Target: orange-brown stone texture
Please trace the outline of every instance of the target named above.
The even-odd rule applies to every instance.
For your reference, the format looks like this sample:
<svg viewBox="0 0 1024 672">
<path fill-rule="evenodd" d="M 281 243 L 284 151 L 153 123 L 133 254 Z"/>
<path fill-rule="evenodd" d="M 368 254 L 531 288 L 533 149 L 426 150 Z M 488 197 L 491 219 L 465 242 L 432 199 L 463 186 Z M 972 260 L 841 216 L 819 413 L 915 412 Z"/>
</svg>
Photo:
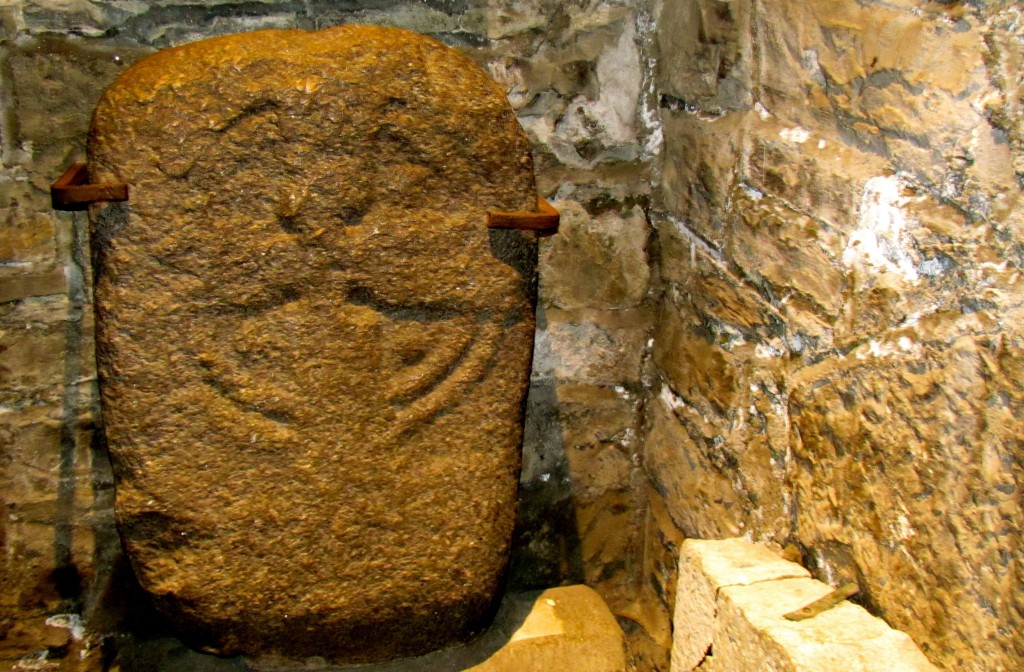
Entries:
<svg viewBox="0 0 1024 672">
<path fill-rule="evenodd" d="M 665 1 L 659 21 L 658 81 L 665 133 L 658 233 L 664 294 L 653 350 L 660 388 L 646 442 L 646 465 L 679 528 L 689 537 L 746 537 L 793 551 L 821 581 L 858 583 L 861 604 L 911 636 L 930 660 L 944 670 L 1007 671 L 1024 668 L 1024 568 L 1022 482 L 1024 394 L 1019 373 L 1024 345 L 1020 247 L 1024 214 L 1021 130 L 1022 38 L 1019 2 L 696 2 Z"/>
<path fill-rule="evenodd" d="M 1021 377 L 1020 196 L 1024 162 L 1021 7 L 1015 1 L 927 2 L 916 0 L 579 0 L 429 0 L 209 2 L 8 0 L 0 9 L 0 194 L 7 209 L 0 246 L 0 378 L 0 497 L 4 502 L 0 604 L 0 658 L 69 665 L 78 645 L 88 661 L 121 647 L 143 619 L 118 620 L 109 598 L 135 603 L 116 571 L 120 546 L 111 526 L 111 487 L 101 442 L 90 441 L 95 418 L 88 259 L 82 218 L 49 212 L 46 186 L 80 150 L 98 94 L 139 54 L 216 35 L 273 27 L 314 29 L 345 23 L 385 23 L 430 34 L 467 54 L 501 84 L 532 144 L 539 191 L 563 211 L 563 231 L 540 242 L 538 329 L 510 583 L 516 589 L 585 581 L 598 590 L 625 627 L 635 669 L 665 669 L 679 537 L 748 537 L 801 557 L 819 580 L 858 582 L 862 605 L 910 634 L 934 664 L 946 670 L 1015 671 L 1024 666 L 1021 591 Z M 61 613 L 81 614 L 86 635 L 73 646 L 49 646 L 45 620 Z"/>
<path fill-rule="evenodd" d="M 116 474 L 118 527 L 139 582 L 190 645 L 219 653 L 274 654 L 364 662 L 419 653 L 467 639 L 486 626 L 504 572 L 514 520 L 523 409 L 534 332 L 535 234 L 484 227 L 486 210 L 531 210 L 536 194 L 529 145 L 500 88 L 462 54 L 426 37 L 391 28 L 345 27 L 318 32 L 266 31 L 207 40 L 160 52 L 127 70 L 102 97 L 88 141 L 92 180 L 130 184 L 130 204 L 96 209 L 94 226 L 98 356 L 105 429 Z"/>
</svg>

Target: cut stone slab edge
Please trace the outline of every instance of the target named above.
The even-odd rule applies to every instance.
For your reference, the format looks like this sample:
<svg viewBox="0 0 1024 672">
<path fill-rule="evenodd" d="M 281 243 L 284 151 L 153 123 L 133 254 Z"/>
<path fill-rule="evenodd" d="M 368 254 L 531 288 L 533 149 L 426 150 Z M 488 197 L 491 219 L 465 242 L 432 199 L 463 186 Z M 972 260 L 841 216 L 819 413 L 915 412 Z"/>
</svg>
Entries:
<svg viewBox="0 0 1024 672">
<path fill-rule="evenodd" d="M 712 669 L 718 672 L 747 672 L 744 661 L 715 656 L 715 638 L 723 631 L 721 602 L 732 589 L 740 590 L 753 586 L 770 591 L 770 584 L 777 582 L 781 593 L 785 593 L 794 580 L 803 585 L 819 584 L 811 591 L 819 596 L 832 590 L 827 584 L 814 580 L 806 568 L 782 558 L 767 547 L 739 538 L 717 540 L 687 539 L 681 546 L 679 561 L 679 582 L 673 630 L 671 672 Z M 806 669 L 800 662 L 802 649 L 820 647 L 822 642 L 806 642 L 810 647 L 804 647 L 799 640 L 801 630 L 798 624 L 785 621 L 781 610 L 776 617 L 784 626 L 785 636 L 778 637 L 774 627 L 766 627 L 763 614 L 747 613 L 742 606 L 732 605 L 731 613 L 744 621 L 742 627 L 758 631 L 779 649 L 792 667 L 785 666 L 780 672 L 801 672 Z M 859 606 L 845 601 L 834 609 L 858 620 L 867 620 L 880 623 L 892 633 L 892 637 L 876 637 L 880 643 L 892 639 L 905 654 L 905 664 L 891 658 L 894 652 L 887 646 L 881 647 L 888 656 L 888 669 L 921 672 L 938 672 L 906 634 L 891 628 Z M 686 615 L 709 618 L 712 622 L 683 622 Z M 700 585 L 684 585 L 687 576 Z M 686 604 L 703 598 L 708 604 Z M 873 637 L 862 643 L 870 649 Z M 811 627 L 806 634 L 813 638 Z"/>
<path fill-rule="evenodd" d="M 687 539 L 683 542 L 680 557 L 680 564 L 689 558 L 698 563 L 698 567 L 716 593 L 725 587 L 740 585 L 751 585 L 762 582 L 791 578 L 810 578 L 809 570 L 796 563 L 785 560 L 766 547 L 738 538 L 729 538 L 720 540 Z"/>
</svg>

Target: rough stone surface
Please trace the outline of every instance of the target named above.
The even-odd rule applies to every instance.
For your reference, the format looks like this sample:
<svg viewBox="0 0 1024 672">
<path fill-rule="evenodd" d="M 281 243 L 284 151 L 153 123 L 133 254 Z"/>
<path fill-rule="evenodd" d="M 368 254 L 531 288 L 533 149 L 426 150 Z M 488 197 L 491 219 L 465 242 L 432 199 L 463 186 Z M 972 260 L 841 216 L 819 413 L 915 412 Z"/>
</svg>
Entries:
<svg viewBox="0 0 1024 672">
<path fill-rule="evenodd" d="M 1024 347 L 1019 323 L 1024 297 L 1019 250 L 1022 216 L 1021 30 L 1014 3 L 784 2 L 664 2 L 658 21 L 656 83 L 665 137 L 661 182 L 648 218 L 657 225 L 657 261 L 665 291 L 654 329 L 652 393 L 644 465 L 674 521 L 688 537 L 746 536 L 778 548 L 793 545 L 816 578 L 858 583 L 865 608 L 908 633 L 933 663 L 947 670 L 1010 671 L 1024 666 L 1021 593 L 1014 586 L 1024 562 L 1016 542 L 1024 523 L 1020 500 L 1022 451 L 1017 420 L 1023 399 L 1016 373 Z"/>
<path fill-rule="evenodd" d="M 415 654 L 470 637 L 486 625 L 504 569 L 514 518 L 522 413 L 532 341 L 535 249 L 533 234 L 485 229 L 485 210 L 530 210 L 535 194 L 529 146 L 499 88 L 459 52 L 426 38 L 392 28 L 346 27 L 321 32 L 275 31 L 218 38 L 160 52 L 129 69 L 101 98 L 90 135 L 90 169 L 93 180 L 129 182 L 132 201 L 96 212 L 94 242 L 101 390 L 107 437 L 118 476 L 117 515 L 125 545 L 140 582 L 189 642 L 214 651 L 311 655 L 361 662 Z"/>
<path fill-rule="evenodd" d="M 676 626 L 673 633 L 672 670 L 689 670 L 701 665 L 715 639 L 718 592 L 724 587 L 740 585 L 745 586 L 760 582 L 789 578 L 809 577 L 807 570 L 795 563 L 784 561 L 766 547 L 734 538 L 715 541 L 688 539 L 680 546 L 678 579 L 673 621 Z"/>
<path fill-rule="evenodd" d="M 345 23 L 387 23 L 429 33 L 466 53 L 502 85 L 533 145 L 540 191 L 578 217 L 576 229 L 541 266 L 542 304 L 552 312 L 528 405 L 529 456 L 567 465 L 566 448 L 595 445 L 576 426 L 593 417 L 609 436 L 638 432 L 621 450 L 634 464 L 628 501 L 615 488 L 595 495 L 619 461 L 578 460 L 585 473 L 531 469 L 523 474 L 517 575 L 558 581 L 592 575 L 626 628 L 632 666 L 666 670 L 661 622 L 671 613 L 674 536 L 749 536 L 775 546 L 795 545 L 817 576 L 857 580 L 868 610 L 911 633 L 929 657 L 944 669 L 1003 672 L 1022 668 L 1019 577 L 1020 447 L 1013 439 L 1019 410 L 1021 185 L 1024 174 L 1022 31 L 1019 2 L 960 2 L 641 0 L 534 0 L 329 2 L 325 0 L 70 2 L 7 0 L 0 9 L 0 197 L 10 216 L 0 224 L 0 293 L 10 308 L 1 339 L 18 345 L 0 378 L 5 394 L 0 421 L 32 465 L 53 465 L 73 419 L 92 413 L 90 372 L 35 362 L 23 331 L 46 341 L 36 352 L 60 358 L 60 326 L 66 324 L 63 363 L 88 360 L 89 319 L 64 321 L 56 304 L 82 290 L 69 237 L 81 221 L 49 212 L 45 186 L 82 140 L 94 99 L 137 53 L 214 35 L 270 27 L 318 28 Z M 4 660 L 68 654 L 31 644 L 49 614 L 76 612 L 90 625 L 94 655 L 103 636 L 129 629 L 94 599 L 109 588 L 92 563 L 117 556 L 119 541 L 109 534 L 109 484 L 101 467 L 74 492 L 92 504 L 73 509 L 69 556 L 63 519 L 17 515 L 22 488 L 0 487 L 5 506 L 3 567 L 16 586 L 5 594 L 0 621 L 12 624 Z M 897 391 L 923 367 L 944 400 L 986 427 L 962 434 L 958 468 L 943 437 L 951 425 L 927 392 L 910 403 Z M 33 476 L 41 494 L 57 502 L 69 480 L 41 475 L 4 456 L 0 462 L 3 486 Z M 965 335 L 983 363 L 954 374 L 945 354 Z M 648 269 L 616 258 L 635 255 L 636 207 L 646 210 Z M 57 566 L 82 572 L 81 590 L 60 592 L 50 574 Z M 610 288 L 649 288 L 636 310 L 617 300 Z M 948 493 L 932 485 L 926 467 L 933 459 L 956 484 Z M 905 523 L 884 498 L 913 490 Z M 625 557 L 580 553 L 612 538 Z M 90 465 L 106 461 L 99 444 L 77 448 Z M 728 375 L 718 384 L 702 371 L 700 356 Z M 619 386 L 634 396 L 630 404 L 611 401 Z M 914 467 L 906 466 L 905 445 L 915 445 Z M 843 389 L 847 370 L 857 385 L 852 396 Z M 576 491 L 596 497 L 577 508 Z M 805 454 L 835 466 L 815 468 Z"/>
<path fill-rule="evenodd" d="M 621 215 L 613 211 L 592 216 L 580 205 L 573 201 L 555 202 L 561 213 L 559 235 L 541 240 L 540 262 L 541 276 L 544 280 L 540 289 L 542 300 L 562 309 L 591 308 L 618 309 L 633 308 L 640 304 L 648 289 L 649 279 L 647 248 L 649 230 L 642 210 L 635 206 Z"/>
<path fill-rule="evenodd" d="M 867 613 L 863 608 L 846 601 L 812 618 L 794 623 L 782 616 L 831 592 L 828 585 L 811 579 L 805 567 L 783 559 L 764 546 L 739 539 L 687 540 L 681 544 L 672 662 L 673 672 L 710 669 L 736 671 L 751 670 L 810 671 L 827 669 L 870 670 L 935 670 L 908 636 Z"/>
<path fill-rule="evenodd" d="M 718 670 L 768 669 L 783 672 L 811 672 L 827 669 L 840 669 L 852 672 L 933 672 L 937 670 L 922 654 L 914 643 L 905 633 L 891 629 L 885 622 L 868 614 L 862 607 L 844 602 L 811 619 L 796 622 L 781 617 L 831 592 L 828 585 L 806 578 L 796 578 L 725 587 L 720 591 L 713 649 Z"/>
<path fill-rule="evenodd" d="M 551 379 L 556 381 L 575 382 L 607 386 L 639 383 L 649 320 L 648 311 L 642 309 L 609 313 L 585 309 L 570 311 L 547 309 L 541 313 L 536 343 L 536 358 L 533 373 L 535 380 Z"/>
<path fill-rule="evenodd" d="M 512 580 L 534 589 L 595 576 L 594 585 L 625 624 L 631 666 L 645 670 L 668 664 L 662 634 L 667 594 L 650 592 L 642 574 L 661 565 L 667 551 L 653 534 L 643 543 L 646 492 L 639 448 L 644 402 L 639 374 L 651 311 L 638 309 L 653 303 L 650 262 L 657 244 L 644 217 L 661 136 L 652 94 L 654 14 L 647 0 L 586 0 L 580 3 L 420 0 L 357 2 L 263 0 L 259 2 L 150 0 L 129 3 L 10 0 L 0 6 L 0 201 L 9 210 L 0 220 L 0 259 L 0 309 L 10 309 L 0 337 L 20 344 L 0 376 L 3 392 L 0 445 L 0 497 L 9 517 L 4 519 L 0 565 L 0 622 L 11 625 L 11 636 L 0 640 L 0 659 L 6 664 L 73 667 L 81 652 L 94 663 L 132 638 L 163 636 L 125 568 L 112 513 L 112 480 L 104 446 L 87 427 L 100 420 L 93 369 L 90 272 L 84 216 L 52 212 L 47 188 L 70 160 L 84 160 L 85 135 L 96 100 L 121 71 L 154 50 L 227 33 L 272 28 L 317 28 L 358 23 L 390 25 L 426 33 L 460 50 L 499 81 L 532 141 L 540 192 L 565 210 L 580 215 L 577 229 L 540 270 L 543 291 L 570 301 L 574 326 L 557 334 L 561 357 L 588 340 L 616 344 L 593 357 L 591 367 L 543 367 L 528 401 L 529 428 L 548 427 L 528 442 L 526 455 L 559 455 L 562 434 L 580 436 L 578 454 L 597 447 L 601 460 L 580 459 L 565 481 L 540 480 L 547 471 L 524 471 Z M 30 476 L 39 484 L 31 496 L 78 502 L 67 517 L 23 517 L 20 482 Z M 46 617 L 64 613 L 80 614 L 86 639 L 66 648 L 44 646 Z M 72 446 L 87 469 L 74 481 L 56 474 L 45 479 L 25 464 L 68 465 Z M 583 438 L 577 424 L 596 417 L 603 437 Z M 620 488 L 629 458 L 628 495 Z M 623 365 L 598 375 L 605 361 Z M 24 343 L 37 337 L 47 342 L 29 347 Z M 577 508 L 576 493 L 584 493 L 587 501 Z M 21 447 L 8 452 L 9 438 Z"/>
</svg>

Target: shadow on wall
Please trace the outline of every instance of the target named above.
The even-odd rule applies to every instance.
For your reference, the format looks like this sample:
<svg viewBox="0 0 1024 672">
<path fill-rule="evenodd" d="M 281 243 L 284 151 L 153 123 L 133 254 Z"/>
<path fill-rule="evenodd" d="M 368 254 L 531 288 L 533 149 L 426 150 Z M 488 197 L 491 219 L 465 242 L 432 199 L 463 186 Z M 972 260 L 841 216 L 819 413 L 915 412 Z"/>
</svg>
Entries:
<svg viewBox="0 0 1024 672">
<path fill-rule="evenodd" d="M 571 489 L 571 475 L 563 439 L 563 429 L 560 421 L 556 386 L 553 381 L 534 381 L 529 391 L 523 441 L 523 469 L 520 485 L 518 510 L 508 573 L 508 589 L 512 591 L 533 589 L 584 582 L 584 569 L 574 501 Z M 539 311 L 538 320 L 542 319 L 543 312 Z"/>
</svg>

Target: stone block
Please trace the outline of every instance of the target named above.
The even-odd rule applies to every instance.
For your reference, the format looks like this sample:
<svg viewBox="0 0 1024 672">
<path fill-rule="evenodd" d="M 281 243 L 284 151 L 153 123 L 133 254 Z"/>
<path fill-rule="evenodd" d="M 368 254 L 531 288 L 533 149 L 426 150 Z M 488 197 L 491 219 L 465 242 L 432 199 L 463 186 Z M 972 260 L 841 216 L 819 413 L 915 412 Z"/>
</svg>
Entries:
<svg viewBox="0 0 1024 672">
<path fill-rule="evenodd" d="M 44 194 L 70 162 L 84 157 L 84 142 L 92 112 L 103 90 L 129 65 L 152 50 L 129 44 L 120 44 L 83 38 L 49 35 L 16 40 L 8 54 L 8 61 L 12 77 L 18 126 L 18 143 L 31 151 L 31 184 Z"/>
<path fill-rule="evenodd" d="M 751 37 L 750 30 L 751 3 L 716 0 L 698 0 L 694 2 L 666 2 L 660 14 L 657 44 L 659 51 L 656 84 L 659 91 L 707 111 L 734 110 L 749 106 L 751 95 L 750 71 L 751 61 L 748 55 Z"/>
<path fill-rule="evenodd" d="M 651 428 L 645 440 L 645 467 L 653 482 L 665 498 L 670 514 L 684 533 L 691 537 L 714 538 L 748 534 L 759 540 L 784 540 L 789 534 L 789 514 L 782 484 L 785 476 L 789 422 L 785 412 L 784 397 L 775 367 L 780 360 L 768 360 L 764 370 L 744 375 L 735 407 L 723 416 L 698 400 L 692 402 L 678 395 L 668 386 L 663 386 L 656 400 L 651 403 Z"/>
<path fill-rule="evenodd" d="M 812 126 L 813 131 L 805 129 L 792 122 L 770 115 L 765 119 L 751 119 L 749 169 L 746 179 L 752 187 L 781 201 L 798 212 L 811 213 L 820 224 L 817 233 L 818 240 L 829 249 L 841 248 L 843 235 L 855 226 L 863 197 L 864 184 L 871 178 L 887 174 L 889 166 L 885 159 L 845 141 L 833 130 Z"/>
<path fill-rule="evenodd" d="M 16 311 L 0 318 L 0 371 L 4 372 L 0 383 L 0 400 L 10 404 L 16 397 L 41 399 L 52 394 L 63 381 L 65 337 L 63 322 L 25 324 L 19 329 L 10 328 L 17 324 L 15 317 L 28 311 Z"/>
<path fill-rule="evenodd" d="M 100 99 L 89 135 L 89 168 L 93 180 L 130 183 L 131 202 L 94 209 L 99 362 L 104 424 L 115 466 L 119 530 L 140 583 L 182 636 L 222 654 L 319 655 L 349 665 L 417 654 L 468 640 L 482 629 L 497 598 L 514 524 L 523 411 L 534 330 L 536 234 L 485 227 L 486 211 L 531 209 L 537 200 L 529 144 L 501 89 L 461 53 L 425 36 L 385 27 L 344 26 L 320 32 L 266 31 L 226 36 L 165 50 L 132 66 Z"/>
<path fill-rule="evenodd" d="M 799 577 L 810 577 L 809 572 L 797 564 L 783 560 L 767 548 L 741 539 L 732 538 L 720 540 L 686 539 L 680 547 L 678 579 L 673 622 L 675 626 L 672 651 L 672 672 L 690 671 L 702 663 L 715 641 L 713 652 L 720 662 L 716 633 L 719 618 L 719 591 L 729 586 L 749 586 L 760 582 Z M 741 658 L 729 663 L 736 666 Z"/>
<path fill-rule="evenodd" d="M 684 306 L 680 308 L 672 301 L 667 299 L 662 302 L 654 338 L 654 360 L 665 374 L 676 393 L 692 403 L 700 405 L 705 402 L 721 413 L 732 407 L 735 397 L 739 393 L 737 359 L 743 360 L 740 352 L 725 348 L 718 334 L 712 333 L 707 322 Z"/>
<path fill-rule="evenodd" d="M 810 332 L 820 331 L 815 322 L 830 324 L 839 316 L 848 288 L 840 260 L 843 250 L 843 239 L 828 227 L 803 214 L 759 194 L 752 194 L 743 189 L 736 189 L 732 198 L 732 209 L 735 214 L 730 228 L 726 250 L 730 257 L 742 270 L 746 276 L 767 287 L 778 300 L 790 323 Z"/>
<path fill-rule="evenodd" d="M 718 593 L 713 650 L 716 669 L 739 672 L 750 670 L 776 670 L 780 672 L 817 672 L 821 670 L 842 670 L 846 672 L 938 672 L 906 634 L 892 629 L 882 620 L 872 616 L 860 606 L 844 602 L 810 619 L 794 622 L 781 616 L 822 597 L 832 591 L 828 585 L 808 578 L 778 578 L 769 581 L 722 587 Z"/>
<path fill-rule="evenodd" d="M 793 473 L 796 532 L 816 573 L 859 582 L 865 598 L 892 625 L 908 632 L 935 661 L 975 659 L 981 654 L 997 670 L 1021 624 L 1021 592 L 1008 588 L 1011 576 L 1024 565 L 1024 554 L 1008 543 L 1024 530 L 1024 518 L 1017 504 L 1019 476 L 1012 465 L 1020 454 L 1024 394 L 1014 361 L 1023 355 L 1020 335 L 1005 332 L 997 339 L 962 336 L 943 346 L 924 345 L 936 337 L 926 322 L 892 340 L 876 339 L 849 354 L 847 358 L 799 371 L 791 381 L 790 408 L 794 459 L 805 467 Z M 986 642 L 975 641 L 977 632 L 990 633 Z M 1008 313 L 1006 325 L 1014 323 L 1016 313 Z"/>
<path fill-rule="evenodd" d="M 660 264 L 663 278 L 673 283 L 678 294 L 685 297 L 688 303 L 700 315 L 708 317 L 714 322 L 724 323 L 744 333 L 756 333 L 765 338 L 770 338 L 775 324 L 782 318 L 779 311 L 760 295 L 748 281 L 735 274 L 710 251 L 692 238 L 692 234 L 677 219 L 662 219 L 658 226 L 661 255 Z"/>
<path fill-rule="evenodd" d="M 56 239 L 56 230 L 52 216 L 42 213 L 25 213 L 19 205 L 20 200 L 13 196 L 8 202 L 7 215 L 0 224 L 0 268 L 8 274 L 8 269 L 35 269 L 51 265 L 56 261 L 57 244 Z M 0 303 L 4 300 L 0 293 Z"/>
<path fill-rule="evenodd" d="M 0 304 L 30 297 L 41 297 L 65 294 L 67 290 L 66 277 L 63 268 L 56 268 L 39 272 L 0 276 Z"/>
<path fill-rule="evenodd" d="M 642 209 L 635 207 L 623 213 L 611 211 L 592 216 L 579 203 L 563 200 L 554 204 L 561 212 L 561 223 L 558 235 L 541 239 L 539 264 L 540 286 L 540 300 L 557 308 L 568 309 L 583 308 L 620 309 L 637 307 L 646 294 L 650 278 L 647 248 L 649 229 Z"/>
<path fill-rule="evenodd" d="M 8 410 L 0 415 L 0 431 L 2 458 L 10 466 L 5 476 L 5 489 L 4 500 L 11 509 L 10 514 L 20 519 L 19 509 L 34 510 L 33 516 L 38 522 L 53 523 L 56 517 L 53 510 L 54 500 L 57 494 L 61 468 L 59 442 L 61 423 L 61 408 L 57 406 L 40 406 L 32 405 L 18 410 Z"/>
<path fill-rule="evenodd" d="M 663 399 L 659 398 L 652 403 L 652 424 L 645 440 L 645 468 L 655 488 L 664 499 L 668 513 L 682 532 L 688 536 L 727 537 L 742 534 L 743 497 L 735 491 L 729 477 L 726 454 L 717 450 L 723 441 L 715 427 L 705 422 L 695 413 L 687 413 L 684 420 L 679 420 Z M 717 461 L 721 469 L 714 466 Z"/>
<path fill-rule="evenodd" d="M 663 114 L 664 147 L 660 194 L 666 210 L 675 217 L 681 220 L 706 242 L 720 249 L 725 241 L 725 206 L 732 189 L 738 182 L 741 169 L 743 113 L 730 113 L 713 120 L 701 120 L 695 115 L 672 111 Z"/>
<path fill-rule="evenodd" d="M 533 380 L 552 379 L 558 381 L 612 386 L 636 384 L 640 379 L 641 369 L 651 317 L 650 311 L 644 308 L 620 311 L 572 310 L 547 309 L 539 313 L 533 364 Z"/>
</svg>

